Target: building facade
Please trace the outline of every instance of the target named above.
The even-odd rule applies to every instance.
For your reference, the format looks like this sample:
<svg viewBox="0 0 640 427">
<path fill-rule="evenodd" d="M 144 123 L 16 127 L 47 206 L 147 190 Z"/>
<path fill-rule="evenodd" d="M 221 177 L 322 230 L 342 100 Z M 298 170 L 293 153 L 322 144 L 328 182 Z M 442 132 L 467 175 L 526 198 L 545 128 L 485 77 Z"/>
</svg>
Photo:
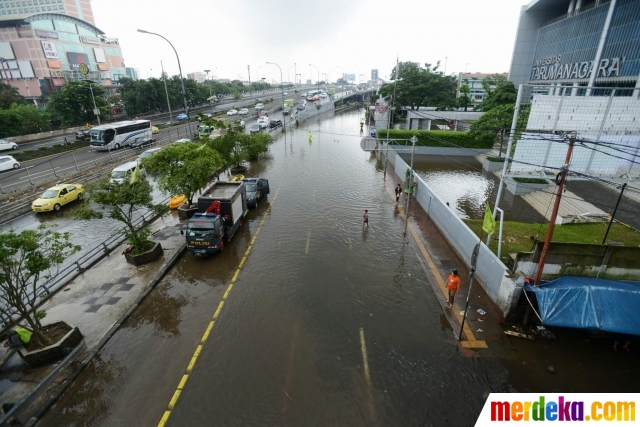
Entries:
<svg viewBox="0 0 640 427">
<path fill-rule="evenodd" d="M 376 81 L 377 81 L 378 77 L 378 69 L 372 69 L 371 72 L 371 79 L 369 80 Z"/>
<path fill-rule="evenodd" d="M 187 78 L 191 79 L 199 83 L 203 83 L 206 79 L 206 73 L 204 72 L 192 72 L 194 73 L 189 73 L 187 74 Z"/>
<path fill-rule="evenodd" d="M 113 92 L 119 87 L 119 79 L 127 76 L 123 55 L 118 39 L 109 37 L 95 25 L 95 21 L 89 0 L 32 0 L 20 1 L 0 0 L 0 61 L 2 78 L 28 99 L 36 100 L 42 95 L 47 95 L 72 80 L 91 80 Z"/>
<path fill-rule="evenodd" d="M 572 95 L 591 95 L 592 90 L 585 88 L 608 87 L 635 88 L 640 84 L 640 0 L 533 0 L 522 8 L 508 78 L 515 84 L 531 84 L 555 87 L 557 93 L 560 86 L 572 86 Z"/>
<path fill-rule="evenodd" d="M 492 74 L 486 73 L 459 73 L 458 79 L 457 96 L 460 97 L 460 87 L 466 83 L 470 89 L 470 97 L 474 106 L 482 103 L 486 92 L 483 86 L 483 81 L 488 77 L 496 75 L 504 77 L 505 79 L 508 77 L 508 73 L 496 73 Z"/>
</svg>

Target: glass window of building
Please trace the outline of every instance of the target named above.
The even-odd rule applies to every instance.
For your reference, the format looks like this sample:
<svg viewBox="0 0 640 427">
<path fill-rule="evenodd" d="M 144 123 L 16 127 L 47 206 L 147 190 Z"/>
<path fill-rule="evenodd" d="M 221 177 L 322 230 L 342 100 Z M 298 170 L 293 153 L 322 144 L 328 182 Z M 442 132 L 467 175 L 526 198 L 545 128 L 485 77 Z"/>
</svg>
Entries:
<svg viewBox="0 0 640 427">
<path fill-rule="evenodd" d="M 61 32 L 60 31 L 59 36 L 60 40 L 72 42 L 80 42 L 79 36 L 78 35 Z"/>
<path fill-rule="evenodd" d="M 31 26 L 34 28 L 48 30 L 54 30 L 53 22 L 50 20 L 39 20 L 31 22 Z"/>
<path fill-rule="evenodd" d="M 84 50 L 82 46 L 75 45 L 69 44 L 64 44 L 64 50 L 68 52 L 84 52 Z"/>
<path fill-rule="evenodd" d="M 77 29 L 75 24 L 68 22 L 61 21 L 55 20 L 57 21 L 54 21 L 55 28 L 59 31 L 63 31 L 65 32 L 77 34 Z"/>
<path fill-rule="evenodd" d="M 95 31 L 90 30 L 84 27 L 78 26 L 78 32 L 80 35 L 89 36 L 95 37 L 96 35 Z"/>
</svg>

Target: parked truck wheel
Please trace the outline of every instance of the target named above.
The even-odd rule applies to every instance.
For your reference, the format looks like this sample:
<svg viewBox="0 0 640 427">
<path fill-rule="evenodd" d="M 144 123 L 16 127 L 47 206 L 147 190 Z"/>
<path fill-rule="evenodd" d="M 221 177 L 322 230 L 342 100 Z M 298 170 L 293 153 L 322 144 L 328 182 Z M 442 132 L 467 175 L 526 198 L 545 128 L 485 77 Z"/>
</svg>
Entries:
<svg viewBox="0 0 640 427">
<path fill-rule="evenodd" d="M 219 246 L 219 251 L 223 251 L 224 247 L 224 240 L 221 240 Z"/>
</svg>

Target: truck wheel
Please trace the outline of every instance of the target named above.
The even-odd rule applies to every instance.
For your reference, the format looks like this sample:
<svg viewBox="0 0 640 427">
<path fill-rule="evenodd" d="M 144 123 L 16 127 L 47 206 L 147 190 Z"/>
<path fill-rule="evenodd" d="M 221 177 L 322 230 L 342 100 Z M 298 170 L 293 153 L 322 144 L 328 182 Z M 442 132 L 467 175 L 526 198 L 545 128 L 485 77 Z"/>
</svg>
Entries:
<svg viewBox="0 0 640 427">
<path fill-rule="evenodd" d="M 221 240 L 220 243 L 219 247 L 219 251 L 223 251 L 224 247 L 224 240 Z"/>
</svg>

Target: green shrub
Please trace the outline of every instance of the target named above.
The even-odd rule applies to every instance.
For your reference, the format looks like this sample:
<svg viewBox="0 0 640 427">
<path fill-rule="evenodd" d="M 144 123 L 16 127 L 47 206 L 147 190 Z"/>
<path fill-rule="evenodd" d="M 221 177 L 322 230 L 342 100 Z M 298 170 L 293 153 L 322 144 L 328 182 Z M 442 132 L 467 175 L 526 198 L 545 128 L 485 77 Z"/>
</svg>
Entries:
<svg viewBox="0 0 640 427">
<path fill-rule="evenodd" d="M 475 149 L 488 149 L 493 148 L 495 136 L 488 134 L 479 134 L 474 135 L 469 132 L 432 130 L 428 131 L 424 130 L 399 130 L 393 129 L 388 131 L 387 137 L 387 130 L 382 130 L 378 131 L 378 139 L 382 138 L 409 139 L 415 135 L 418 139 L 416 146 L 445 147 L 452 147 L 456 146 Z"/>
<path fill-rule="evenodd" d="M 519 178 L 517 177 L 512 179 L 517 182 L 521 183 L 538 184 L 549 184 L 548 180 L 540 178 Z"/>
<path fill-rule="evenodd" d="M 493 162 L 504 162 L 505 160 L 505 158 L 501 158 L 490 156 L 488 156 L 487 159 L 488 161 Z"/>
<path fill-rule="evenodd" d="M 34 152 L 34 150 L 32 149 L 27 149 L 22 152 L 22 155 L 23 153 L 26 157 L 27 156 Z"/>
<path fill-rule="evenodd" d="M 58 148 L 63 146 L 63 144 L 54 144 L 50 147 L 53 148 Z"/>
<path fill-rule="evenodd" d="M 41 146 L 37 148 L 39 149 L 37 150 L 42 151 L 47 150 L 50 148 L 46 146 Z"/>
</svg>

